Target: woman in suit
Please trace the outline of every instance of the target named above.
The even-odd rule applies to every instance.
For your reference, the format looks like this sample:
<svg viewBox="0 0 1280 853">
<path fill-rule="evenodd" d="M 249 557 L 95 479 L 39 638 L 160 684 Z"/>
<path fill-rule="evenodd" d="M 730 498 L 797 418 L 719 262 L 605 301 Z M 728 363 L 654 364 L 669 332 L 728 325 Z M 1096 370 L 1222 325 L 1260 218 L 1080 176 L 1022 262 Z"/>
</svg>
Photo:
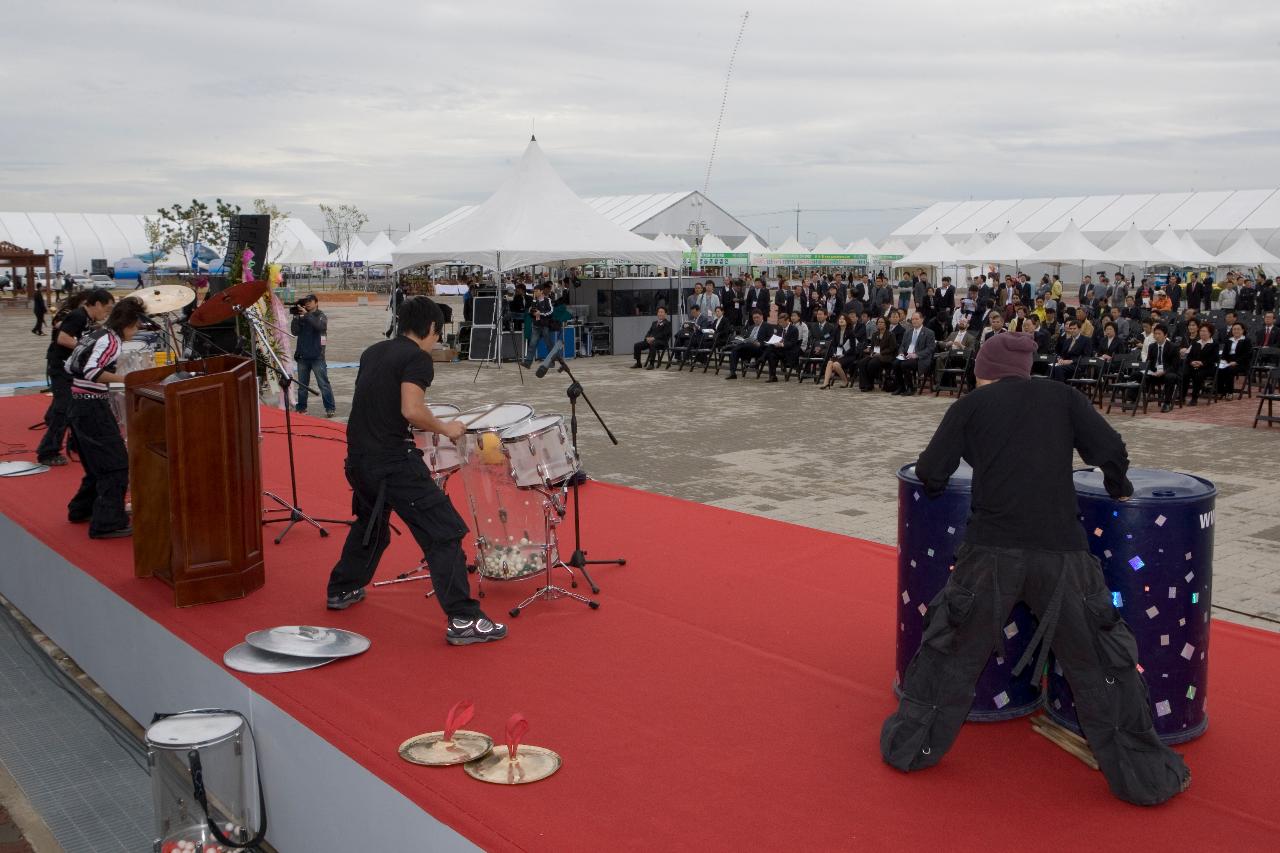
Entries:
<svg viewBox="0 0 1280 853">
<path fill-rule="evenodd" d="M 898 339 L 889 328 L 887 320 L 883 317 L 876 320 L 875 331 L 869 340 L 869 353 L 858 362 L 858 369 L 860 381 L 860 391 L 867 392 L 874 390 L 875 381 L 894 361 L 898 348 Z"/>
<path fill-rule="evenodd" d="M 1108 321 L 1103 328 L 1103 334 L 1095 355 L 1108 363 L 1119 358 L 1127 352 L 1126 344 L 1118 337 L 1116 325 Z"/>
<path fill-rule="evenodd" d="M 1212 326 L 1206 323 L 1202 326 L 1197 324 L 1197 339 L 1190 344 L 1184 352 L 1182 372 L 1182 389 L 1190 387 L 1191 393 L 1190 406 L 1196 406 L 1201 392 L 1206 381 L 1212 381 L 1217 367 L 1218 355 L 1218 346 L 1214 339 Z"/>
<path fill-rule="evenodd" d="M 1252 346 L 1245 333 L 1243 324 L 1237 322 L 1232 324 L 1230 331 L 1231 336 L 1224 342 L 1220 344 L 1218 352 L 1220 365 L 1218 372 L 1217 389 L 1219 396 L 1229 396 L 1234 393 L 1236 377 L 1245 373 L 1250 367 L 1252 355 Z"/>
<path fill-rule="evenodd" d="M 842 314 L 837 319 L 837 329 L 826 364 L 823 383 L 819 387 L 824 390 L 831 388 L 837 378 L 847 379 L 853 369 L 859 356 L 858 341 L 854 329 L 847 316 Z"/>
</svg>

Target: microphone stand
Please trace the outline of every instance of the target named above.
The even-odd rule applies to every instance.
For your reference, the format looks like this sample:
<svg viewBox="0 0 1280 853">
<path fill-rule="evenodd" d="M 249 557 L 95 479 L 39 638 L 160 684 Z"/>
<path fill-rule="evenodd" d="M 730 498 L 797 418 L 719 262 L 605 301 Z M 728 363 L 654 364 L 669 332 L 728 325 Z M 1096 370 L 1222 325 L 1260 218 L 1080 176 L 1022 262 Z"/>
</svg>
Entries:
<svg viewBox="0 0 1280 853">
<path fill-rule="evenodd" d="M 599 594 L 599 588 L 586 570 L 587 565 L 626 565 L 626 558 L 621 558 L 588 560 L 582 546 L 580 520 L 581 516 L 579 487 L 581 478 L 576 470 L 572 480 L 574 512 L 574 537 L 575 549 L 567 565 L 579 571 L 587 581 L 593 594 Z M 560 371 L 567 374 L 571 382 L 566 391 L 571 407 L 570 428 L 575 457 L 580 466 L 581 459 L 578 443 L 577 401 L 580 396 L 600 424 L 610 441 L 616 446 L 619 442 L 590 400 L 582 386 L 574 376 L 565 359 L 561 355 L 556 358 Z"/>
<path fill-rule="evenodd" d="M 292 432 L 290 388 L 297 382 L 288 372 L 271 346 L 264 327 L 262 318 L 256 308 L 252 307 L 237 311 L 246 319 L 251 334 L 261 345 L 266 366 L 276 374 L 282 392 L 285 398 L 285 417 L 291 492 L 292 501 L 287 501 L 272 492 L 264 490 L 263 495 L 279 504 L 278 508 L 265 509 L 263 513 L 286 512 L 288 516 L 279 518 L 263 518 L 262 525 L 285 522 L 287 526 L 273 542 L 280 544 L 289 531 L 300 521 L 317 528 L 322 538 L 330 534 L 321 523 L 352 525 L 353 521 L 340 519 L 318 518 L 306 514 L 299 506 Z M 317 392 L 307 386 L 311 393 Z"/>
</svg>

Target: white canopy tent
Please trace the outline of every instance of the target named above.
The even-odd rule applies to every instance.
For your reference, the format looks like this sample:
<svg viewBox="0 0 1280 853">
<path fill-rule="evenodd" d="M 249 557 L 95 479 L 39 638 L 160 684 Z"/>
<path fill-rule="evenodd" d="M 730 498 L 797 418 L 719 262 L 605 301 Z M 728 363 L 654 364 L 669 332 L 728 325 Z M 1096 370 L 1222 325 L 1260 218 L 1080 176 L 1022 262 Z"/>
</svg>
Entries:
<svg viewBox="0 0 1280 853">
<path fill-rule="evenodd" d="M 734 252 L 724 241 L 712 234 L 709 234 L 703 237 L 700 251 L 704 254 L 728 254 Z"/>
<path fill-rule="evenodd" d="M 392 264 L 392 255 L 395 250 L 395 244 L 385 232 L 380 232 L 367 246 L 364 259 L 366 264 L 380 266 Z"/>
<path fill-rule="evenodd" d="M 1215 257 L 1213 263 L 1217 266 L 1235 266 L 1250 267 L 1254 266 L 1280 264 L 1280 259 L 1263 248 L 1249 232 L 1245 230 L 1237 241 Z"/>
<path fill-rule="evenodd" d="M 745 240 L 736 247 L 734 251 L 739 253 L 756 254 L 768 253 L 768 247 L 763 244 L 753 235 L 748 235 Z"/>
<path fill-rule="evenodd" d="M 1160 264 L 1175 264 L 1176 260 L 1150 244 L 1134 223 L 1130 227 L 1117 243 L 1108 248 L 1107 253 L 1110 263 L 1122 266 L 1126 265 L 1145 266 Z"/>
<path fill-rule="evenodd" d="M 958 246 L 957 250 L 960 255 L 965 257 L 974 256 L 982 253 L 987 246 L 987 242 L 980 232 L 975 232 L 963 243 Z"/>
<path fill-rule="evenodd" d="M 347 262 L 352 263 L 365 261 L 367 250 L 366 246 L 359 236 L 352 234 L 346 247 L 340 245 L 329 255 L 328 260 L 335 262 Z"/>
<path fill-rule="evenodd" d="M 1011 222 L 1006 222 L 1000 233 L 991 242 L 986 244 L 977 253 L 967 254 L 952 259 L 968 262 L 1008 263 L 1017 263 L 1036 260 L 1036 251 L 1018 236 Z"/>
<path fill-rule="evenodd" d="M 329 259 L 329 251 L 324 243 L 309 226 L 294 216 L 283 220 L 279 240 L 282 245 L 278 256 L 270 260 L 276 263 L 291 265 L 308 265 L 314 262 L 322 262 Z M 273 222 L 273 229 L 278 226 Z"/>
<path fill-rule="evenodd" d="M 1037 252 L 1034 260 L 1044 263 L 1057 264 L 1079 264 L 1083 267 L 1086 263 L 1110 263 L 1110 259 L 1106 251 L 1098 247 L 1083 234 L 1072 220 L 1057 237 Z"/>
<path fill-rule="evenodd" d="M 531 139 L 516 167 L 496 191 L 469 216 L 428 237 L 409 237 L 393 252 L 393 268 L 397 270 L 419 265 L 452 262 L 478 265 L 497 272 L 527 266 L 557 262 L 576 264 L 600 259 L 678 268 L 682 262 L 682 254 L 671 248 L 662 247 L 613 223 L 583 202 L 555 172 L 535 139 Z"/>
<path fill-rule="evenodd" d="M 1181 240 L 1183 247 L 1183 256 L 1188 264 L 1210 266 L 1215 263 L 1215 257 L 1210 253 L 1201 247 L 1189 230 L 1182 235 Z"/>
<path fill-rule="evenodd" d="M 880 257 L 905 256 L 912 251 L 905 241 L 899 238 L 892 238 L 880 246 L 876 254 Z"/>
<path fill-rule="evenodd" d="M 935 233 L 917 248 L 892 263 L 892 267 L 942 266 L 956 261 L 960 253 L 940 233 Z"/>
<path fill-rule="evenodd" d="M 835 241 L 833 237 L 829 236 L 822 240 L 811 250 L 813 254 L 843 254 L 844 250 L 842 246 Z"/>
<path fill-rule="evenodd" d="M 878 254 L 879 250 L 875 244 L 867 238 L 863 237 L 849 244 L 845 249 L 846 253 L 853 254 L 865 254 L 870 258 Z"/>
<path fill-rule="evenodd" d="M 808 254 L 810 250 L 793 237 L 789 237 L 779 246 L 772 251 L 779 254 Z"/>
<path fill-rule="evenodd" d="M 1163 252 L 1178 263 L 1190 265 L 1200 263 L 1189 258 L 1187 247 L 1181 238 L 1171 229 L 1165 229 L 1152 245 L 1157 249 Z"/>
</svg>

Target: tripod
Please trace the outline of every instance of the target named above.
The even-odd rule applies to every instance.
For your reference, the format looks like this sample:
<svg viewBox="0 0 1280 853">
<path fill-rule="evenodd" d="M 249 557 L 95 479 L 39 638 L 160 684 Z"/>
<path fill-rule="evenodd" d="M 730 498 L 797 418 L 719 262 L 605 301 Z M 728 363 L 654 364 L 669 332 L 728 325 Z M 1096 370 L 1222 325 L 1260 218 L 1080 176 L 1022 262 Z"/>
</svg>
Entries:
<svg viewBox="0 0 1280 853">
<path fill-rule="evenodd" d="M 265 356 L 265 364 L 276 374 L 284 399 L 284 406 L 291 492 L 291 501 L 287 501 L 272 492 L 264 490 L 263 495 L 279 504 L 278 508 L 265 509 L 264 513 L 289 513 L 281 518 L 263 518 L 263 525 L 285 522 L 287 527 L 274 540 L 275 544 L 280 544 L 289 531 L 300 521 L 317 528 L 322 538 L 330 535 L 321 522 L 335 524 L 353 524 L 350 520 L 315 518 L 303 512 L 299 505 L 296 477 L 296 468 L 293 444 L 290 389 L 297 381 L 290 375 L 270 345 L 262 317 L 256 308 L 251 307 L 239 311 L 248 324 L 254 339 L 260 344 Z"/>
<path fill-rule="evenodd" d="M 581 516 L 579 487 L 581 478 L 576 470 L 572 480 L 574 512 L 574 539 L 575 549 L 566 566 L 578 570 L 587 581 L 593 594 L 598 594 L 600 590 L 585 568 L 589 565 L 626 565 L 626 558 L 587 560 L 586 551 L 582 548 L 580 520 Z M 578 442 L 577 399 L 581 397 L 604 430 L 610 441 L 616 446 L 619 442 L 589 399 L 580 383 L 575 378 L 563 357 L 557 357 L 560 371 L 566 373 L 571 381 L 566 391 L 571 406 L 570 428 L 572 444 L 576 460 L 581 461 Z M 562 560 L 559 565 L 566 565 Z"/>
</svg>

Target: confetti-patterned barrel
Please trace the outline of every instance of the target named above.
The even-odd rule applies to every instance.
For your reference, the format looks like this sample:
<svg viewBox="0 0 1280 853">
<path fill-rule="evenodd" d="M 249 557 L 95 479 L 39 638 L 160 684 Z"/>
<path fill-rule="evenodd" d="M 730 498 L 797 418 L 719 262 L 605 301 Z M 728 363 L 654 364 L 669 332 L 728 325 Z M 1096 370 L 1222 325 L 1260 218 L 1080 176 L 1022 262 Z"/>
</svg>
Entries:
<svg viewBox="0 0 1280 853">
<path fill-rule="evenodd" d="M 908 665 L 920 645 L 927 606 L 945 585 L 955 562 L 955 554 L 963 540 L 970 510 L 972 470 L 963 462 L 940 497 L 929 499 L 911 464 L 899 470 L 898 555 L 898 624 L 894 691 L 898 693 Z M 1037 620 L 1025 604 L 1017 603 L 1004 628 L 1006 657 L 992 657 L 976 685 L 974 702 L 967 718 L 972 721 L 997 721 L 1032 714 L 1043 702 L 1039 682 L 1033 683 L 1029 666 L 1016 678 L 1011 675 L 1012 667 L 1024 652 L 1036 628 Z"/>
<path fill-rule="evenodd" d="M 1211 482 L 1186 474 L 1146 469 L 1130 469 L 1129 476 L 1135 491 L 1130 501 L 1114 501 L 1105 492 L 1101 471 L 1089 469 L 1074 474 L 1081 517 L 1093 554 L 1098 558 L 1115 603 L 1136 637 L 1140 667 L 1148 685 L 1157 734 L 1165 743 L 1180 743 L 1199 737 L 1207 727 L 1206 699 L 1216 488 Z M 1056 661 L 1051 656 L 1047 711 L 1058 722 L 1079 732 L 1071 691 Z"/>
</svg>

